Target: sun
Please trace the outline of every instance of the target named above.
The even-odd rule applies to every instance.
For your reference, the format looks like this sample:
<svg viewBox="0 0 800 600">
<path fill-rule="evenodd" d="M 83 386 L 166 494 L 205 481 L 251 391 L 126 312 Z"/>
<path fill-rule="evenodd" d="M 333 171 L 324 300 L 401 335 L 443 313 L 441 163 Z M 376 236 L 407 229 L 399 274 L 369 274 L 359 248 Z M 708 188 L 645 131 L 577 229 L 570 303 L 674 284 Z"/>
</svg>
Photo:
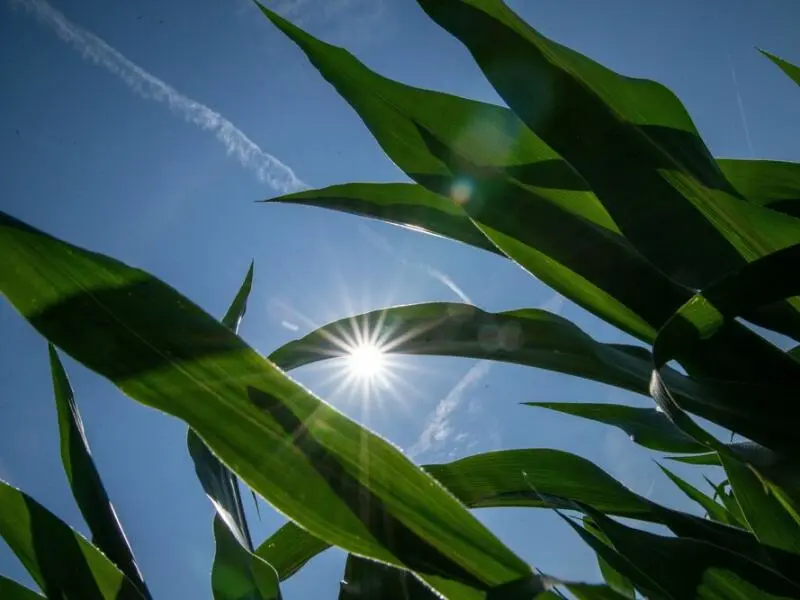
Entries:
<svg viewBox="0 0 800 600">
<path fill-rule="evenodd" d="M 361 379 L 371 379 L 382 376 L 386 369 L 386 359 L 385 354 L 380 347 L 375 344 L 369 343 L 363 343 L 351 349 L 347 357 L 348 366 L 352 376 Z"/>
</svg>

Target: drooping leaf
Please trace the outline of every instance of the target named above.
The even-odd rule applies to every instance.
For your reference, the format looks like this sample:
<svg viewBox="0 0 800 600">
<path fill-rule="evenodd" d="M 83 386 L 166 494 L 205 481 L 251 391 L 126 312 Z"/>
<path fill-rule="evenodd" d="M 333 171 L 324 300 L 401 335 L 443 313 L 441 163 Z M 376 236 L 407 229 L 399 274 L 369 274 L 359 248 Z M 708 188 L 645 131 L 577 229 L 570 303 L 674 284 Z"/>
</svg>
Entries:
<svg viewBox="0 0 800 600">
<path fill-rule="evenodd" d="M 57 598 L 61 600 L 141 600 L 145 598 L 133 583 L 97 548 L 29 496 L 0 480 L 0 535 L 23 564 L 47 598 Z"/>
<path fill-rule="evenodd" d="M 616 569 L 633 580 L 636 585 L 643 593 L 678 600 L 713 597 L 728 598 L 730 589 L 738 589 L 746 594 L 741 598 L 793 598 L 800 592 L 800 587 L 777 572 L 727 549 L 699 540 L 688 538 L 665 537 L 626 526 L 591 508 L 583 507 L 583 511 L 590 517 L 613 545 L 613 552 L 624 560 L 619 560 L 607 551 L 603 556 Z M 573 524 L 575 531 L 584 532 L 583 528 Z M 585 540 L 590 533 L 580 533 Z"/>
<path fill-rule="evenodd" d="M 789 77 L 797 84 L 800 85 L 800 68 L 795 65 L 764 50 L 760 50 L 762 54 L 763 54 L 773 62 Z"/>
<path fill-rule="evenodd" d="M 687 453 L 702 452 L 706 448 L 682 432 L 662 413 L 654 409 L 633 407 L 613 404 L 584 403 L 525 402 L 525 405 L 544 408 L 616 426 L 629 435 L 632 441 L 649 449 L 666 452 Z"/>
<path fill-rule="evenodd" d="M 48 343 L 49 358 L 58 418 L 62 463 L 75 500 L 92 534 L 93 542 L 139 589 L 145 598 L 150 598 L 150 594 L 139 570 L 128 542 L 114 508 L 109 499 L 91 455 L 83 424 L 68 377 L 54 347 Z"/>
<path fill-rule="evenodd" d="M 800 221 L 762 208 L 741 199 L 722 174 L 680 101 L 665 87 L 651 81 L 622 76 L 576 52 L 546 38 L 521 19 L 502 2 L 494 0 L 418 0 L 427 14 L 464 44 L 495 89 L 522 121 L 582 175 L 624 234 L 641 253 L 673 279 L 698 289 L 749 261 L 800 241 Z M 672 235 L 662 235 L 666 227 Z"/>
<path fill-rule="evenodd" d="M 0 598 L 7 600 L 44 600 L 44 597 L 37 593 L 9 578 L 0 575 Z"/>
<path fill-rule="evenodd" d="M 270 359 L 283 369 L 288 370 L 313 362 L 347 354 L 348 340 L 357 337 L 356 331 L 366 331 L 381 343 L 384 352 L 434 355 L 448 355 L 497 360 L 539 367 L 592 379 L 648 395 L 653 364 L 652 356 L 645 349 L 630 345 L 598 343 L 566 319 L 539 309 L 524 309 L 499 313 L 488 313 L 471 305 L 455 303 L 426 303 L 415 305 L 392 307 L 334 321 L 299 339 L 285 345 L 272 353 Z M 725 426 L 735 426 L 741 417 L 724 405 L 705 402 L 705 387 L 671 369 L 663 369 L 663 376 L 686 409 Z M 697 356 L 706 355 L 708 348 L 692 348 L 688 351 Z M 743 343 L 751 333 L 742 337 L 734 332 L 736 340 Z"/>
<path fill-rule="evenodd" d="M 721 159 L 717 162 L 728 180 L 747 200 L 794 217 L 800 217 L 800 163 L 765 160 L 733 159 Z"/>
<path fill-rule="evenodd" d="M 143 271 L 64 243 L 3 214 L 0 223 L 0 290 L 40 333 L 84 365 L 108 378 L 131 398 L 185 420 L 219 458 L 276 508 L 328 542 L 365 556 L 462 582 L 480 589 L 529 576 L 529 567 L 506 548 L 439 485 L 382 438 L 375 436 L 306 391 L 226 328 L 173 289 Z"/>
<path fill-rule="evenodd" d="M 714 501 L 714 499 L 706 495 L 698 489 L 693 486 L 667 469 L 663 465 L 658 464 L 659 467 L 676 486 L 689 498 L 695 502 L 705 511 L 709 518 L 721 523 L 730 525 L 737 526 L 737 521 L 724 506 Z"/>
<path fill-rule="evenodd" d="M 311 559 L 330 547 L 328 543 L 301 528 L 295 523 L 290 521 L 280 528 L 256 548 L 255 554 L 262 558 L 274 567 L 281 581 L 289 578 L 299 570 Z"/>
<path fill-rule="evenodd" d="M 635 589 L 630 579 L 617 571 L 605 560 L 601 554 L 596 555 L 599 568 L 604 579 L 608 586 L 614 590 L 620 595 L 629 599 L 635 599 Z M 607 537 L 602 533 L 588 517 L 584 517 L 583 522 L 584 528 L 589 529 L 594 536 L 604 543 L 610 546 L 611 544 Z"/>
<path fill-rule="evenodd" d="M 266 562 L 246 549 L 234 535 L 229 526 L 224 523 L 220 515 L 216 514 L 214 518 L 214 533 L 216 549 L 211 581 L 211 585 L 215 600 L 281 600 L 278 576 L 274 569 Z"/>
</svg>

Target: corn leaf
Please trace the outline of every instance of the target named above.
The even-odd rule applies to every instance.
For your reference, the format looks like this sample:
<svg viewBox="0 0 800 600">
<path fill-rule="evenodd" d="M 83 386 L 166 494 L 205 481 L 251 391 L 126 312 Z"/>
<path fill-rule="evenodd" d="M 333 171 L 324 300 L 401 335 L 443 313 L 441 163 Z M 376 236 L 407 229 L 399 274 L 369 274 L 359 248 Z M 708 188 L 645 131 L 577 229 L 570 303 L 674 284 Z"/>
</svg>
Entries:
<svg viewBox="0 0 800 600">
<path fill-rule="evenodd" d="M 580 173 L 629 241 L 649 260 L 676 281 L 700 289 L 743 264 L 800 241 L 800 220 L 745 202 L 724 177 L 679 100 L 665 87 L 652 81 L 624 77 L 578 53 L 544 37 L 499 0 L 417 0 L 430 17 L 465 45 L 485 75 L 508 105 L 530 129 Z M 666 227 L 672 235 L 662 235 Z"/>
<path fill-rule="evenodd" d="M 396 568 L 349 554 L 347 558 L 343 580 L 340 587 L 339 600 L 434 600 L 438 598 L 437 594 L 408 571 Z"/>
<path fill-rule="evenodd" d="M 708 496 L 678 476 L 667 469 L 662 465 L 658 464 L 659 467 L 667 476 L 687 497 L 695 502 L 705 511 L 709 518 L 721 523 L 733 526 L 738 526 L 736 518 L 723 506 L 719 504 L 712 498 Z"/>
<path fill-rule="evenodd" d="M 574 529 L 619 572 L 629 577 L 644 594 L 677 600 L 714 597 L 727 598 L 791 598 L 800 593 L 800 587 L 777 572 L 724 548 L 697 539 L 665 537 L 626 526 L 591 508 L 583 507 L 583 512 L 589 516 L 612 544 L 613 548 L 594 538 L 597 542 L 590 542 L 591 533 L 568 520 Z M 731 590 L 736 590 L 739 596 L 730 596 Z"/>
<path fill-rule="evenodd" d="M 145 598 L 136 586 L 98 549 L 26 494 L 0 480 L 0 535 L 19 559 L 47 597 L 68 600 L 141 600 Z"/>
<path fill-rule="evenodd" d="M 542 402 L 526 402 L 525 405 L 544 408 L 615 426 L 628 434 L 633 442 L 650 449 L 664 452 L 691 453 L 701 452 L 706 448 L 679 430 L 662 412 L 648 408 L 639 408 L 623 405 L 595 403 L 564 403 Z"/>
<path fill-rule="evenodd" d="M 58 418 L 62 463 L 74 497 L 92 535 L 92 542 L 101 551 L 137 586 L 146 599 L 150 596 L 114 508 L 109 499 L 91 455 L 83 424 L 68 377 L 54 347 L 48 344 L 49 358 Z"/>
<path fill-rule="evenodd" d="M 797 84 L 800 85 L 800 68 L 795 65 L 764 50 L 759 51 L 774 63 L 790 78 Z"/>
<path fill-rule="evenodd" d="M 604 579 L 608 586 L 625 598 L 635 599 L 635 589 L 630 579 L 624 576 L 617 571 L 599 554 L 596 555 L 599 568 Z M 584 516 L 583 521 L 583 527 L 589 530 L 594 536 L 607 545 L 611 545 L 610 541 L 596 526 L 590 518 Z"/>
<path fill-rule="evenodd" d="M 266 562 L 246 549 L 232 534 L 230 527 L 225 523 L 220 515 L 216 514 L 214 520 L 214 530 L 216 550 L 211 580 L 211 585 L 215 600 L 281 600 L 278 576 L 274 569 Z"/>
<path fill-rule="evenodd" d="M 729 182 L 749 201 L 795 217 L 800 217 L 800 163 L 765 160 L 733 159 L 719 159 L 718 163 Z"/>
<path fill-rule="evenodd" d="M 0 218 L 0 251 L 6 258 L 0 266 L 0 291 L 41 334 L 81 363 L 104 376 L 132 398 L 184 420 L 198 433 L 214 454 L 275 507 L 319 537 L 346 550 L 484 589 L 529 576 L 530 568 L 503 545 L 453 497 L 382 438 L 375 436 L 305 390 L 188 299 L 152 276 L 107 257 L 66 244 L 4 214 Z"/>
<path fill-rule="evenodd" d="M 38 593 L 33 591 L 26 587 L 4 576 L 0 575 L 0 598 L 7 600 L 43 600 L 45 596 L 42 596 Z"/>
</svg>

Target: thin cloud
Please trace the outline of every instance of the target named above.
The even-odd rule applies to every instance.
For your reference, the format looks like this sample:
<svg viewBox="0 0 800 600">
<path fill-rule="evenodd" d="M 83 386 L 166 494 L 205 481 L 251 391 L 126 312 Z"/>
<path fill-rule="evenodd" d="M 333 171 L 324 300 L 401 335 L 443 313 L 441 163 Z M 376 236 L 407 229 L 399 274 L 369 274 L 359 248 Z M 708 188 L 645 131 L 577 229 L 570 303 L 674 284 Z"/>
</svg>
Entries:
<svg viewBox="0 0 800 600">
<path fill-rule="evenodd" d="M 439 446 L 445 443 L 454 431 L 450 418 L 452 414 L 461 404 L 465 393 L 468 389 L 476 384 L 489 372 L 491 365 L 488 361 L 481 361 L 473 365 L 469 370 L 438 405 L 428 418 L 424 429 L 417 440 L 407 451 L 408 456 L 413 459 L 429 451 L 435 446 Z"/>
<path fill-rule="evenodd" d="M 214 134 L 217 140 L 222 143 L 229 155 L 233 155 L 241 165 L 253 171 L 260 180 L 279 192 L 285 193 L 306 187 L 289 166 L 270 154 L 265 152 L 243 132 L 213 109 L 182 94 L 166 83 L 137 65 L 99 37 L 67 19 L 64 15 L 44 0 L 12 0 L 12 5 L 21 6 L 52 30 L 60 39 L 68 44 L 84 58 L 105 69 L 118 77 L 133 91 L 144 98 L 168 105 L 171 110 L 188 122 Z"/>
</svg>

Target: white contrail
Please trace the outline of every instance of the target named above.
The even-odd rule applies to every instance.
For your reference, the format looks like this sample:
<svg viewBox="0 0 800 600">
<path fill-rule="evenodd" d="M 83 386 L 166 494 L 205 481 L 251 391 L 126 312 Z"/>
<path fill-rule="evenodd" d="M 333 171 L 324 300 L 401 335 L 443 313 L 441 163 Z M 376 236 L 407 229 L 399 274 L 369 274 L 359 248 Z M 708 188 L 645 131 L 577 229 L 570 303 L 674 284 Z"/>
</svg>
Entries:
<svg viewBox="0 0 800 600">
<path fill-rule="evenodd" d="M 141 68 L 99 37 L 75 24 L 44 0 L 12 0 L 13 5 L 21 5 L 54 31 L 60 39 L 69 44 L 86 59 L 106 69 L 118 77 L 131 89 L 142 97 L 167 104 L 171 110 L 189 122 L 214 133 L 216 138 L 224 145 L 229 155 L 234 155 L 243 166 L 254 171 L 259 179 L 277 191 L 284 193 L 307 187 L 296 176 L 291 168 L 275 157 L 265 152 L 239 129 L 217 112 L 205 105 L 185 96 L 163 81 Z"/>
<path fill-rule="evenodd" d="M 739 87 L 736 73 L 730 53 L 728 55 L 728 60 L 737 99 L 740 116 L 751 158 L 755 156 L 748 123 L 746 118 L 745 109 Z"/>
</svg>

